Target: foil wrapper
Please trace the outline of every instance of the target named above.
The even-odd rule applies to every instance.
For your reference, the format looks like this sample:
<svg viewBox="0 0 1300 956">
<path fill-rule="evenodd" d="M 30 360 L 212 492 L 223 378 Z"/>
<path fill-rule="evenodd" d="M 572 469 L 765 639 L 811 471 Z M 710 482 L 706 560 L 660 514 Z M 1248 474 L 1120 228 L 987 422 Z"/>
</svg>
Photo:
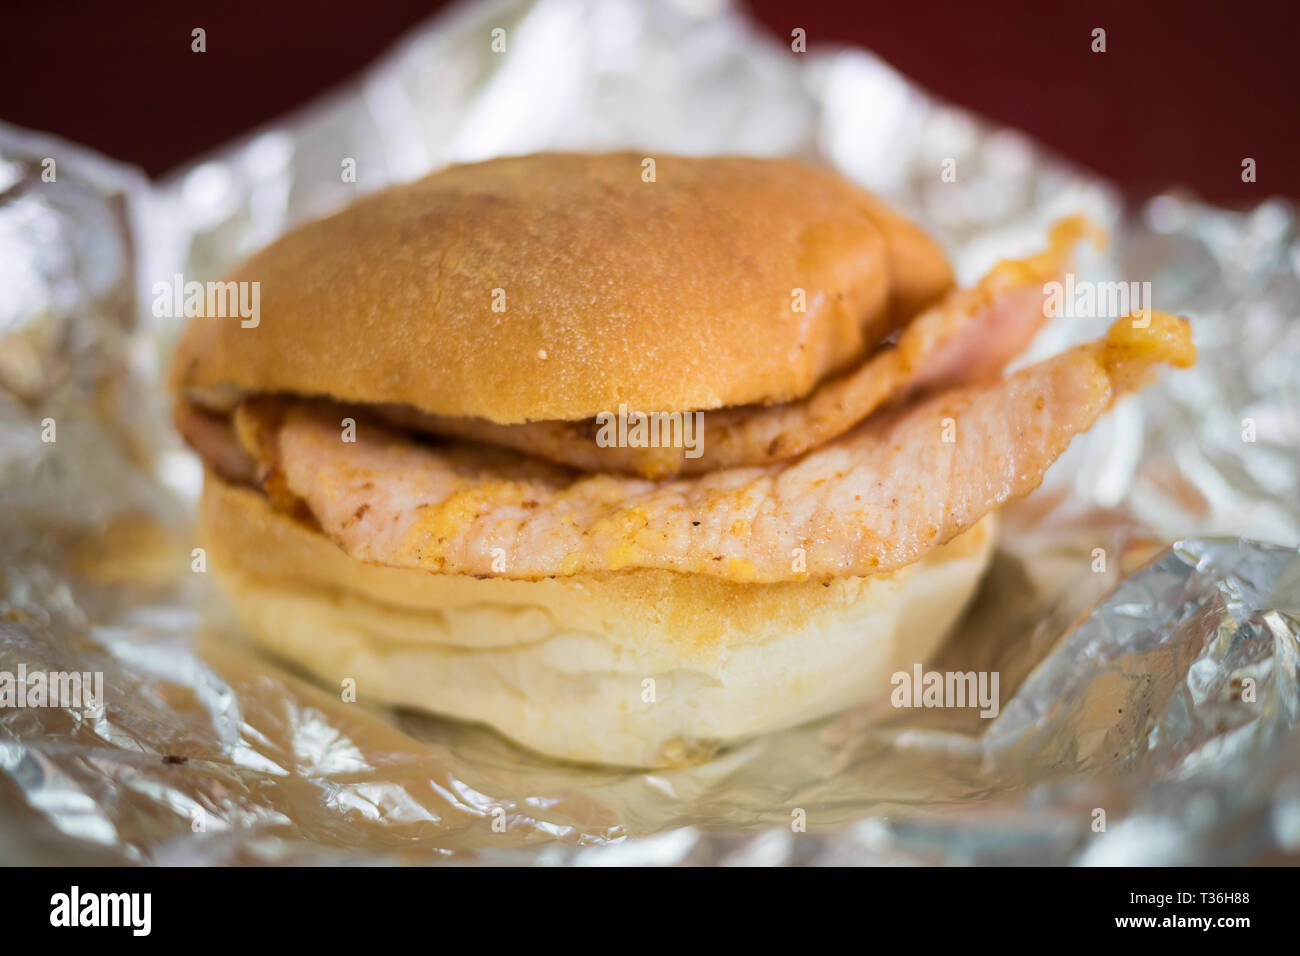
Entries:
<svg viewBox="0 0 1300 956">
<path fill-rule="evenodd" d="M 417 30 L 353 84 L 159 182 L 51 138 L 0 126 L 0 595 L 0 671 L 102 673 L 102 706 L 0 708 L 0 863 L 191 863 L 443 862 L 570 864 L 1037 863 L 1162 864 L 1294 861 L 1300 853 L 1300 553 L 1300 248 L 1293 209 L 1278 200 L 1230 213 L 1173 193 L 1126 211 L 1110 187 L 1010 133 L 931 99 L 864 50 L 820 48 L 797 54 L 718 2 L 541 1 L 462 5 Z M 1003 706 L 993 721 L 967 709 L 895 709 L 886 701 L 731 748 L 701 767 L 649 773 L 569 767 L 524 752 L 485 729 L 343 701 L 254 651 L 191 560 L 199 466 L 171 431 L 159 377 L 180 325 L 152 316 L 149 289 L 176 273 L 205 281 L 296 223 L 337 209 L 359 194 L 449 163 L 545 148 L 793 155 L 828 163 L 920 218 L 945 243 L 965 280 L 1001 257 L 1034 249 L 1052 218 L 1080 210 L 1113 230 L 1113 244 L 1079 263 L 1079 277 L 1151 281 L 1156 307 L 1191 317 L 1201 361 L 1120 405 L 1070 450 L 1035 494 L 1006 509 L 998 554 L 973 608 L 930 669 L 998 672 Z M 1057 319 L 1038 340 L 1035 356 L 1100 332 L 1105 320 Z M 938 170 L 951 159 L 959 181 L 943 183 Z M 355 184 L 339 175 L 344 160 L 355 162 Z"/>
</svg>

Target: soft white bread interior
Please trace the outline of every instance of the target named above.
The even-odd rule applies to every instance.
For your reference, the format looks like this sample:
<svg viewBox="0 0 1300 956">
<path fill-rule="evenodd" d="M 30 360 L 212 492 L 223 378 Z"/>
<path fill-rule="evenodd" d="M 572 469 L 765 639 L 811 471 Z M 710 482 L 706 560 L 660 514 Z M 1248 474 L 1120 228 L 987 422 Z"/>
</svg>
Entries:
<svg viewBox="0 0 1300 956">
<path fill-rule="evenodd" d="M 889 692 L 891 675 L 926 660 L 948 632 L 973 593 L 989 558 L 994 539 L 992 515 L 914 565 L 880 576 L 754 585 L 652 570 L 525 582 L 362 565 L 314 530 L 273 509 L 261 494 L 207 474 L 201 512 L 202 532 L 212 566 L 246 627 L 267 649 L 329 682 L 355 679 L 358 697 L 484 723 L 537 752 L 574 761 L 643 767 L 674 766 L 703 759 L 727 742 L 820 717 Z"/>
</svg>

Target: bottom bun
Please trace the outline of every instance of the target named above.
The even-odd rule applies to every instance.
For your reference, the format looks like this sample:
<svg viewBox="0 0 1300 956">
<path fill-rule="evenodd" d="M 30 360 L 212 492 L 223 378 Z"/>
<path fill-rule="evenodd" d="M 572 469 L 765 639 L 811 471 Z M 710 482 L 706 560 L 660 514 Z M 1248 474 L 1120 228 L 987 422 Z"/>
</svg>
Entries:
<svg viewBox="0 0 1300 956">
<path fill-rule="evenodd" d="M 363 564 L 347 556 L 322 534 L 274 510 L 262 495 L 207 474 L 201 510 L 202 531 L 212 566 L 245 625 L 266 648 L 331 683 L 354 679 L 358 697 L 484 723 L 537 752 L 574 761 L 642 767 L 674 766 L 704 760 L 722 744 L 812 720 L 889 692 L 891 675 L 925 661 L 950 629 L 977 586 L 993 547 L 992 516 L 913 565 L 880 576 L 770 584 L 744 584 L 649 569 L 528 582 L 477 578 Z"/>
</svg>

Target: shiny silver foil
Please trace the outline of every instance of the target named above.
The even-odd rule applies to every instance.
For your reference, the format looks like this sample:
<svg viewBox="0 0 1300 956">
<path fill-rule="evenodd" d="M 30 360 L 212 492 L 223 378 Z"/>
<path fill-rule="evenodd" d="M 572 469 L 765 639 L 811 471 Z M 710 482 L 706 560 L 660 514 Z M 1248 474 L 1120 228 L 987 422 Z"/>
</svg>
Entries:
<svg viewBox="0 0 1300 956">
<path fill-rule="evenodd" d="M 798 54 L 719 2 L 546 1 L 462 5 L 416 31 L 356 82 L 159 183 L 65 143 L 0 126 L 0 671 L 73 670 L 103 673 L 103 710 L 0 708 L 0 863 L 160 863 L 164 864 L 446 862 L 567 864 L 1240 863 L 1300 860 L 1300 375 L 1300 252 L 1294 211 L 1276 200 L 1231 213 L 1173 194 L 1125 211 L 1111 188 L 1010 133 L 932 100 L 865 51 L 825 48 L 814 35 Z M 897 710 L 885 699 L 819 723 L 750 741 L 697 768 L 647 773 L 567 767 L 524 752 L 487 730 L 346 702 L 254 651 L 192 561 L 192 508 L 201 472 L 170 429 L 160 375 L 180 324 L 152 316 L 150 287 L 175 275 L 208 280 L 291 225 L 341 207 L 355 195 L 451 162 L 545 149 L 618 147 L 658 152 L 794 155 L 831 164 L 923 220 L 947 245 L 965 280 L 1003 256 L 1033 250 L 1054 216 L 1082 210 L 1112 230 L 1113 244 L 1079 262 L 1081 277 L 1151 280 L 1156 307 L 1191 317 L 1201 361 L 1120 405 L 1055 466 L 1041 489 L 1005 511 L 1000 549 L 972 611 L 930 669 L 998 671 L 1002 705 L 996 720 L 963 709 Z M 1034 346 L 1035 356 L 1099 333 L 1105 320 L 1058 319 Z M 940 180 L 944 161 L 956 161 L 957 183 Z M 339 175 L 346 159 L 356 161 L 355 185 Z M 505 51 L 492 51 L 493 29 L 504 29 Z"/>
</svg>

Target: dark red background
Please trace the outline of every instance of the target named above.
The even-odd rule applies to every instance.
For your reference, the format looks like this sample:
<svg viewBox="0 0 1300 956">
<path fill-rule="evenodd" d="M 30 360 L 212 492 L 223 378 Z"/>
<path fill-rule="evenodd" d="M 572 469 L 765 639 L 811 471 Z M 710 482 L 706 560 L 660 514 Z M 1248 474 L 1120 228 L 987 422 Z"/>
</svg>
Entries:
<svg viewBox="0 0 1300 956">
<path fill-rule="evenodd" d="M 753 0 L 748 6 L 773 33 L 786 39 L 795 25 L 806 29 L 810 44 L 849 43 L 872 49 L 935 93 L 1030 133 L 1061 153 L 1120 182 L 1134 198 L 1171 185 L 1188 185 L 1209 200 L 1250 204 L 1274 193 L 1300 197 L 1300 125 L 1296 108 L 1300 82 L 1300 2 L 1177 0 L 999 3 L 910 0 L 798 3 Z M 77 0 L 18 4 L 8 0 L 0 21 L 0 119 L 54 132 L 159 173 L 311 97 L 366 65 L 404 30 L 446 4 L 424 0 L 365 0 L 361 2 L 238 0 Z M 209 51 L 201 57 L 190 52 L 190 29 L 205 27 Z M 1241 160 L 1249 155 L 1258 161 L 1258 183 L 1241 183 Z M 1090 53 L 1091 29 L 1106 28 L 1108 53 Z"/>
</svg>

